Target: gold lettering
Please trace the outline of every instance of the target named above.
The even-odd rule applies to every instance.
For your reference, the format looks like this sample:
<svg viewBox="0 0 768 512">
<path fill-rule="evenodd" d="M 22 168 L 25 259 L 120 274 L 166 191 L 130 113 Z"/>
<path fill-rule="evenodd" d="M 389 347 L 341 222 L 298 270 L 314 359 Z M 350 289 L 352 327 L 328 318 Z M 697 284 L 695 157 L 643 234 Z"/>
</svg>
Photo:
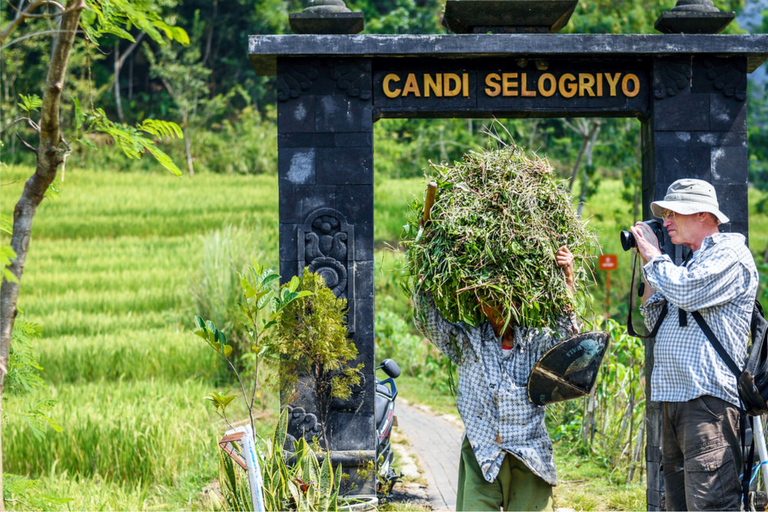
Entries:
<svg viewBox="0 0 768 512">
<path fill-rule="evenodd" d="M 521 73 L 521 96 L 526 97 L 534 97 L 536 96 L 536 92 L 535 90 L 529 91 L 527 89 L 527 73 Z"/>
<path fill-rule="evenodd" d="M 545 73 L 540 76 L 538 83 L 538 90 L 541 95 L 545 97 L 550 97 L 556 93 L 557 89 L 557 81 L 552 73 Z M 545 86 L 545 81 L 549 81 L 549 87 Z"/>
<path fill-rule="evenodd" d="M 603 74 L 601 73 L 597 73 L 597 94 L 598 98 L 603 96 L 603 79 L 602 81 Z"/>
<path fill-rule="evenodd" d="M 403 88 L 402 96 L 404 97 L 408 95 L 409 93 L 413 93 L 415 97 L 420 97 L 421 95 L 414 73 L 409 73 L 406 79 L 406 82 Z"/>
<path fill-rule="evenodd" d="M 432 76 L 428 74 L 424 74 L 424 97 L 430 97 L 430 91 L 434 92 L 435 96 L 441 97 L 443 92 L 442 87 L 442 74 L 437 74 L 435 80 L 433 80 Z"/>
<path fill-rule="evenodd" d="M 444 73 L 444 78 L 443 87 L 444 85 L 443 93 L 445 97 L 450 97 L 457 96 L 461 91 L 462 86 L 460 77 L 454 73 Z M 453 82 L 453 85 L 450 83 Z"/>
<path fill-rule="evenodd" d="M 618 83 L 621 73 L 617 73 L 612 77 L 610 73 L 604 73 L 610 89 L 610 96 L 612 97 L 616 96 L 616 87 Z"/>
<path fill-rule="evenodd" d="M 622 83 L 622 91 L 624 95 L 630 98 L 637 96 L 639 94 L 640 86 L 639 80 L 637 76 L 633 74 L 628 74 L 623 77 Z M 633 84 L 633 89 L 630 93 L 628 86 L 630 80 Z"/>
<path fill-rule="evenodd" d="M 561 95 L 566 98 L 570 98 L 574 96 L 578 91 L 578 86 L 575 82 L 577 77 L 569 73 L 561 75 L 559 82 L 559 90 Z"/>
<path fill-rule="evenodd" d="M 499 95 L 501 91 L 501 87 L 498 82 L 501 78 L 498 74 L 494 73 L 486 75 L 485 84 L 486 86 L 485 91 L 486 95 L 491 97 L 495 97 Z"/>
<path fill-rule="evenodd" d="M 393 98 L 398 97 L 402 90 L 398 88 L 394 90 L 390 89 L 390 82 L 400 82 L 400 77 L 395 74 L 389 74 L 385 76 L 383 83 L 383 90 L 385 95 L 389 98 Z"/>
<path fill-rule="evenodd" d="M 463 73 L 462 76 L 462 95 L 465 97 L 469 97 L 469 88 L 468 73 Z"/>
<path fill-rule="evenodd" d="M 595 95 L 593 88 L 595 84 L 595 78 L 590 74 L 584 73 L 580 73 L 578 78 L 579 82 L 579 96 L 582 97 L 587 93 L 590 97 L 594 97 Z"/>
<path fill-rule="evenodd" d="M 503 96 L 518 96 L 518 91 L 513 89 L 516 89 L 519 85 L 517 81 L 512 81 L 512 79 L 516 79 L 518 77 L 518 73 L 502 73 Z"/>
</svg>

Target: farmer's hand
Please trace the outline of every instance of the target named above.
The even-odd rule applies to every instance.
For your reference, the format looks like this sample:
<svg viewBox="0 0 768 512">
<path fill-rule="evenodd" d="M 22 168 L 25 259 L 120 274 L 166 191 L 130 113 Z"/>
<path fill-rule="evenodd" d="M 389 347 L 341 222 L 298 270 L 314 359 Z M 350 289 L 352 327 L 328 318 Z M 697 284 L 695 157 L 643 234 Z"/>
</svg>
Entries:
<svg viewBox="0 0 768 512">
<path fill-rule="evenodd" d="M 556 254 L 556 261 L 558 265 L 563 268 L 567 285 L 570 291 L 574 293 L 574 267 L 573 265 L 575 258 L 571 251 L 565 246 L 561 246 Z"/>
<path fill-rule="evenodd" d="M 658 241 L 650 226 L 643 222 L 637 222 L 636 225 L 631 227 L 630 230 L 636 240 L 637 250 L 643 260 L 644 264 L 655 257 L 661 255 L 662 253 L 658 245 Z"/>
</svg>

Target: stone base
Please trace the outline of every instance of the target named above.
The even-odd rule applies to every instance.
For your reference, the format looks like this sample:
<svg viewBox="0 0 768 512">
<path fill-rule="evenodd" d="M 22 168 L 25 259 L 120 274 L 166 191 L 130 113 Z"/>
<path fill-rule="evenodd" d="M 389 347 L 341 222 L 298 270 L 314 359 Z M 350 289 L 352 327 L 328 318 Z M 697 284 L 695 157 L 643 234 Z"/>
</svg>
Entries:
<svg viewBox="0 0 768 512">
<path fill-rule="evenodd" d="M 668 11 L 661 14 L 655 23 L 654 28 L 658 31 L 667 34 L 683 33 L 684 34 L 715 34 L 721 32 L 735 17 L 735 13 L 731 12 L 688 12 L 684 11 L 678 12 Z"/>
<path fill-rule="evenodd" d="M 471 33 L 491 31 L 495 32 L 514 33 L 556 32 L 562 29 L 568 22 L 579 0 L 447 0 L 442 24 L 454 33 Z"/>
<path fill-rule="evenodd" d="M 332 12 L 328 13 L 314 12 L 289 13 L 289 24 L 292 31 L 296 34 L 356 34 L 362 31 L 364 27 L 364 14 L 361 12 Z"/>
</svg>

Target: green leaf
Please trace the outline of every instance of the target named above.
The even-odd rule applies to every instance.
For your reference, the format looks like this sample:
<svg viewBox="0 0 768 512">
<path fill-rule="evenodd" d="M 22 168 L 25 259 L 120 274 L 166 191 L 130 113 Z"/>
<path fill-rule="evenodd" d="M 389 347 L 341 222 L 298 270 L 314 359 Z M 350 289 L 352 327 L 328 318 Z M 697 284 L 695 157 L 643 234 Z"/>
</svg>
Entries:
<svg viewBox="0 0 768 512">
<path fill-rule="evenodd" d="M 28 96 L 23 94 L 19 94 L 21 101 L 17 106 L 26 112 L 28 116 L 33 112 L 37 111 L 42 105 L 42 100 L 36 94 L 32 94 Z"/>
<path fill-rule="evenodd" d="M 18 280 L 8 267 L 16 257 L 15 251 L 9 246 L 0 246 L 0 266 L 2 266 L 2 277 L 6 280 L 10 282 L 18 283 Z"/>
<path fill-rule="evenodd" d="M 301 282 L 299 277 L 297 276 L 293 276 L 290 281 L 288 287 L 289 292 L 293 293 L 297 290 L 300 285 Z"/>
</svg>

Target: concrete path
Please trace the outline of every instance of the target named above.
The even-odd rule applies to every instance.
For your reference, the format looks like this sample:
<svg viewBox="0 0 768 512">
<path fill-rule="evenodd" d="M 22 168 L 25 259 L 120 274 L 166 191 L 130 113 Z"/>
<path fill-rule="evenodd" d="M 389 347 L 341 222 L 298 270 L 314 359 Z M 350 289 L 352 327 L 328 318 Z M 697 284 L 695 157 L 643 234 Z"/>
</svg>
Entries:
<svg viewBox="0 0 768 512">
<path fill-rule="evenodd" d="M 423 412 L 419 408 L 397 400 L 395 411 L 398 421 L 397 429 L 408 438 L 410 443 L 409 450 L 417 459 L 427 483 L 427 498 L 434 511 L 455 511 L 459 460 L 463 429 L 455 423 L 429 412 Z"/>
</svg>

